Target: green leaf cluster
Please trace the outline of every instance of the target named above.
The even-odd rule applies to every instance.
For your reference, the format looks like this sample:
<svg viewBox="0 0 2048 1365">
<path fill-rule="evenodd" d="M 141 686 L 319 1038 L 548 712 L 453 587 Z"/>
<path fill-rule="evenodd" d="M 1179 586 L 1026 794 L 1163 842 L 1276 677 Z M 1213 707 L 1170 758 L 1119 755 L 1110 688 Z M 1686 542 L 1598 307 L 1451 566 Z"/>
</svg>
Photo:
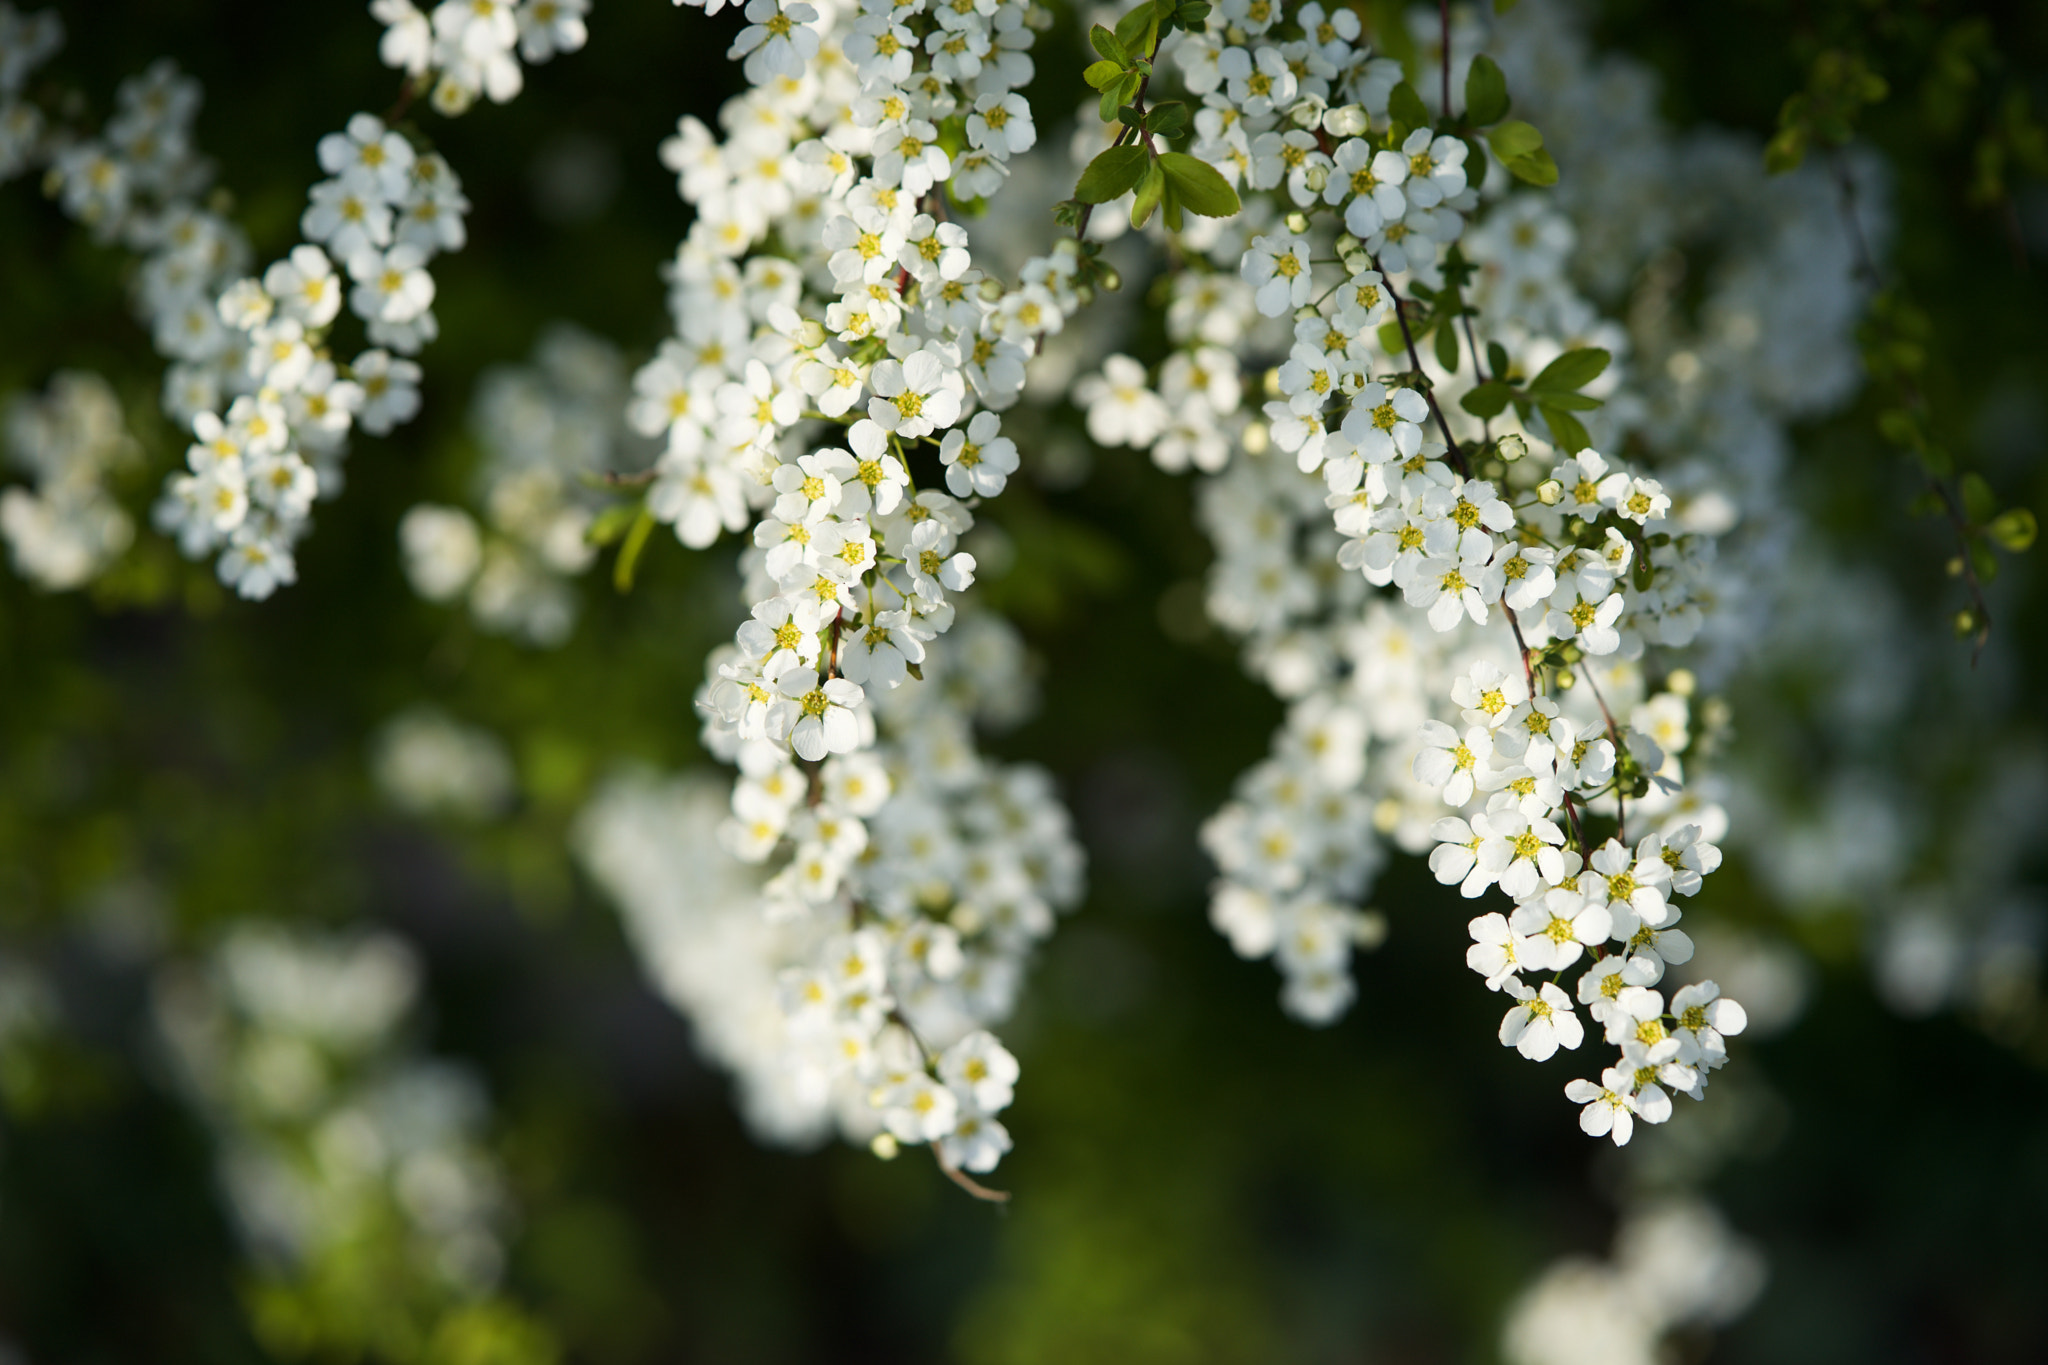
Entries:
<svg viewBox="0 0 2048 1365">
<path fill-rule="evenodd" d="M 1518 384 L 1504 374 L 1506 354 L 1497 346 L 1491 348 L 1497 377 L 1475 387 L 1460 398 L 1460 405 L 1468 412 L 1485 420 L 1497 416 L 1512 404 L 1525 424 L 1536 414 L 1541 417 L 1559 448 L 1572 452 L 1586 448 L 1591 442 L 1581 422 L 1572 413 L 1600 408 L 1602 400 L 1583 394 L 1582 389 L 1603 374 L 1611 360 L 1610 352 L 1599 348 L 1577 348 L 1561 354 L 1526 384 Z"/>
</svg>

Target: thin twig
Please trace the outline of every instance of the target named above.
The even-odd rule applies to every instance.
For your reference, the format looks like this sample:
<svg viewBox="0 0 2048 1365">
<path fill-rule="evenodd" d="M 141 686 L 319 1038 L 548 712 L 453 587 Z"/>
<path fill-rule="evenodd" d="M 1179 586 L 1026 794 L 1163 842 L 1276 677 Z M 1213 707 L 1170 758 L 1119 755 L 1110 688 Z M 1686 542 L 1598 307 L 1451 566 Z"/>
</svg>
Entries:
<svg viewBox="0 0 2048 1365">
<path fill-rule="evenodd" d="M 932 1149 L 940 1169 L 947 1177 L 975 1198 L 987 1202 L 1006 1205 L 1012 1197 L 1011 1192 L 992 1189 L 982 1184 L 947 1161 L 935 1145 Z"/>
</svg>

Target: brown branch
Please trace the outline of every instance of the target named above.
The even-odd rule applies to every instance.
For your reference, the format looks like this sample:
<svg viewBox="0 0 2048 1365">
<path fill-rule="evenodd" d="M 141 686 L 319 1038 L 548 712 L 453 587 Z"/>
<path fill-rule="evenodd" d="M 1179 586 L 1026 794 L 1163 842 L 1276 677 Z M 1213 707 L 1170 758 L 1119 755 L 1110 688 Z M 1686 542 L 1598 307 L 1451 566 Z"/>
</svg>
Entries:
<svg viewBox="0 0 2048 1365">
<path fill-rule="evenodd" d="M 936 1161 L 943 1173 L 957 1185 L 979 1200 L 1000 1205 L 1008 1203 L 1012 1197 L 1011 1192 L 998 1190 L 982 1185 L 971 1176 L 949 1163 L 934 1144 L 932 1150 Z"/>
</svg>

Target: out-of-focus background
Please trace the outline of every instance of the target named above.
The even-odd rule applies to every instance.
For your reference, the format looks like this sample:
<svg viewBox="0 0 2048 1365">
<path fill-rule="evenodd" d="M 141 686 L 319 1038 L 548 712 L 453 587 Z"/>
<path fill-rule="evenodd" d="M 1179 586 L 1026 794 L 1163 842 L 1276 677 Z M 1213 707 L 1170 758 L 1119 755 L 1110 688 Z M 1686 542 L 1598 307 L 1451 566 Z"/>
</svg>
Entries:
<svg viewBox="0 0 2048 1365">
<path fill-rule="evenodd" d="M 586 50 L 534 69 L 518 101 L 428 125 L 474 202 L 468 249 L 443 260 L 420 421 L 355 447 L 345 497 L 319 506 L 293 589 L 248 605 L 145 528 L 111 576 L 64 594 L 0 574 L 0 1359 L 42 1363 L 346 1359 L 466 1361 L 1318 1362 L 1534 1360 L 1559 1322 L 1622 1322 L 1584 1361 L 2023 1362 L 2048 1359 L 2048 1015 L 2039 1005 L 2048 869 L 2047 629 L 2037 556 L 1999 556 L 1990 643 L 1973 669 L 1947 523 L 1909 512 L 1923 476 L 1879 434 L 1885 391 L 1799 424 L 1786 486 L 1830 565 L 1790 643 L 1732 687 L 1731 857 L 1695 913 L 1756 1021 L 1708 1102 L 1618 1151 L 1579 1134 L 1558 1067 L 1531 1067 L 1495 1043 L 1498 1004 L 1464 968 L 1467 910 L 1414 860 L 1398 860 L 1373 895 L 1393 926 L 1342 1023 L 1314 1031 L 1282 1017 L 1270 969 L 1239 961 L 1209 925 L 1197 827 L 1266 745 L 1281 708 L 1196 610 L 1206 563 L 1187 486 L 1127 451 L 1032 452 L 995 517 L 1013 554 L 983 585 L 1031 648 L 1039 712 L 990 746 L 1054 771 L 1089 854 L 1089 897 L 1038 960 L 1006 1039 L 1024 1062 L 1000 1209 L 966 1199 L 924 1160 L 757 1146 L 683 1020 L 650 986 L 615 909 L 570 851 L 577 813 L 621 766 L 704 770 L 691 697 L 738 611 L 730 547 L 695 554 L 658 534 L 626 596 L 600 571 L 562 581 L 569 637 L 551 648 L 418 598 L 401 571 L 397 526 L 419 502 L 467 503 L 494 452 L 568 410 L 614 424 L 625 380 L 668 331 L 660 272 L 689 218 L 654 150 L 684 112 L 710 120 L 738 77 L 722 55 L 739 21 L 644 0 L 599 0 Z M 1755 159 L 1825 52 L 1861 54 L 1890 92 L 1858 118 L 1858 153 L 1885 166 L 1883 268 L 1923 316 L 1924 389 L 1944 444 L 2005 503 L 2048 504 L 2048 144 L 2048 10 L 2034 5 L 1610 1 L 1578 11 L 1594 49 L 1632 65 L 1673 130 L 1724 129 Z M 168 55 L 205 84 L 196 133 L 262 262 L 292 245 L 318 137 L 397 92 L 362 6 L 107 0 L 58 4 L 71 40 L 45 73 L 103 118 L 117 82 Z M 137 516 L 184 446 L 156 405 L 161 366 L 130 310 L 126 257 L 18 180 L 0 189 L 0 394 L 42 391 L 60 369 L 105 375 L 137 448 L 115 491 Z M 1080 98 L 1072 13 L 1039 45 L 1046 127 Z M 1633 1276 L 1696 1274 L 1689 1319 L 1627 1328 Z"/>
</svg>

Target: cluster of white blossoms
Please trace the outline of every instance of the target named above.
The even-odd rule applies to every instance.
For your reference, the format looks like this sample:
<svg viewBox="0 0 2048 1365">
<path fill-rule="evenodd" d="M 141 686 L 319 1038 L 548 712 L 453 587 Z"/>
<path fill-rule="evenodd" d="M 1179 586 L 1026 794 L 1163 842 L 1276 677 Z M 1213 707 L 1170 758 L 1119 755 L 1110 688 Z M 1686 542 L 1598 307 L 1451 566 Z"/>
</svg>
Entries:
<svg viewBox="0 0 2048 1365">
<path fill-rule="evenodd" d="M 307 240 L 256 278 L 239 278 L 220 294 L 216 307 L 220 345 L 242 359 L 213 400 L 193 415 L 187 470 L 168 479 L 155 519 L 190 558 L 221 551 L 218 574 L 244 597 L 261 599 L 297 578 L 293 549 L 309 528 L 314 499 L 340 492 L 341 462 L 352 427 L 382 435 L 417 413 L 419 367 L 408 359 L 439 333 L 432 309 L 435 287 L 426 266 L 436 254 L 462 246 L 467 202 L 448 163 L 369 113 L 358 113 L 317 145 L 319 163 L 331 177 L 313 186 L 300 226 Z M 344 367 L 331 358 L 330 337 L 344 303 L 362 323 L 370 346 Z"/>
<path fill-rule="evenodd" d="M 1630 417 L 1623 370 L 1609 364 L 1627 337 L 1574 291 L 1564 268 L 1573 229 L 1478 141 L 1431 131 L 1398 69 L 1359 46 L 1355 17 L 1319 5 L 1226 7 L 1171 52 L 1200 109 L 1194 151 L 1239 182 L 1245 210 L 1203 244 L 1212 272 L 1180 271 L 1166 321 L 1173 350 L 1153 371 L 1121 355 L 1076 389 L 1096 439 L 1149 449 L 1164 468 L 1213 470 L 1199 507 L 1219 553 L 1208 590 L 1211 617 L 1247 641 L 1250 664 L 1291 707 L 1272 750 L 1203 833 L 1221 872 L 1211 916 L 1241 954 L 1275 958 L 1289 1011 L 1315 1023 L 1336 1019 L 1355 997 L 1349 957 L 1385 934 L 1385 919 L 1361 908 L 1390 837 L 1472 898 L 1498 886 L 1513 906 L 1472 921 L 1472 966 L 1511 1000 L 1500 1040 L 1536 1061 L 1582 1044 L 1587 1016 L 1620 1052 L 1598 1081 L 1572 1082 L 1586 1131 L 1626 1142 L 1636 1119 L 1661 1123 L 1676 1089 L 1698 1098 L 1745 1016 L 1708 981 L 1666 995 L 1664 971 L 1692 956 L 1676 903 L 1718 865 L 1722 816 L 1681 794 L 1694 678 L 1673 657 L 1698 637 L 1711 601 L 1717 509 L 1593 449 L 1579 416 L 1614 435 Z M 1265 396 L 1255 413 L 1239 373 L 1256 365 Z"/>
<path fill-rule="evenodd" d="M 405 71 L 415 89 L 431 89 L 431 101 L 436 110 L 449 116 L 461 115 L 482 95 L 501 105 L 516 96 L 524 86 L 523 63 L 540 65 L 559 53 L 576 52 L 586 43 L 589 0 L 443 0 L 428 13 L 408 0 L 371 0 L 370 13 L 387 27 L 378 51 L 385 65 Z"/>
<path fill-rule="evenodd" d="M 1500 1345 L 1509 1365 L 1653 1365 L 1669 1358 L 1670 1336 L 1722 1326 L 1741 1316 L 1766 1282 L 1764 1259 L 1752 1245 L 1732 1233 L 1712 1206 L 1689 1198 L 1664 1198 L 1631 1209 L 1616 1234 L 1612 1258 L 1604 1262 L 1576 1256 L 1555 1263 L 1511 1306 Z"/>
<path fill-rule="evenodd" d="M 371 742 L 370 773 L 384 797 L 402 811 L 419 816 L 450 816 L 479 821 L 502 813 L 512 802 L 517 788 L 514 766 L 504 743 L 489 731 L 461 723 L 430 707 L 412 707 L 383 724 Z"/>
<path fill-rule="evenodd" d="M 1078 893 L 1079 855 L 1043 774 L 986 766 L 973 747 L 977 654 L 1014 666 L 1008 629 L 971 607 L 976 558 L 962 547 L 980 501 L 1001 493 L 1020 458 L 998 415 L 1022 393 L 1026 359 L 1082 305 L 1076 242 L 1028 260 L 1009 283 L 976 266 L 960 211 L 1001 191 L 1009 162 L 1037 140 L 1030 107 L 1015 90 L 1032 77 L 1027 7 L 1015 0 L 816 6 L 756 0 L 734 48 L 754 86 L 722 109 L 723 140 L 689 117 L 661 150 L 698 215 L 668 275 L 677 334 L 635 378 L 634 424 L 667 444 L 649 475 L 644 507 L 692 548 L 752 528 L 743 562 L 748 619 L 713 659 L 700 700 L 708 749 L 740 767 L 722 837 L 729 854 L 763 868 L 758 911 L 796 955 L 779 969 L 783 1024 L 809 1094 L 852 1089 L 859 1114 L 839 1117 L 849 1135 L 880 1131 L 883 1145 L 932 1142 L 949 1172 L 987 1172 L 1009 1145 L 995 1114 L 1008 1100 L 1016 1065 L 985 1028 L 1009 1013 L 1025 955 Z M 917 486 L 912 469 L 935 471 L 944 488 Z"/>
<path fill-rule="evenodd" d="M 628 429 L 625 364 L 612 344 L 564 323 L 543 332 L 530 364 L 495 368 L 480 378 L 470 425 L 486 457 L 473 478 L 482 520 L 460 506 L 428 503 L 410 508 L 398 527 L 406 576 L 419 596 L 435 602 L 463 601 L 479 627 L 539 646 L 560 646 L 573 631 L 579 603 L 572 579 L 593 564 L 597 551 L 590 538 L 594 516 L 605 500 L 595 482 L 604 472 L 645 466 L 652 457 L 651 444 Z"/>
<path fill-rule="evenodd" d="M 1011 1146 L 998 1114 L 1010 1103 L 1019 1068 L 990 1031 L 1013 1011 L 1029 954 L 1080 896 L 1081 856 L 1048 775 L 1034 766 L 993 764 L 976 753 L 972 726 L 1011 723 L 1026 710 L 1021 642 L 998 618 L 972 611 L 970 599 L 944 653 L 933 656 L 923 681 L 886 694 L 873 708 L 880 732 L 873 748 L 799 768 L 782 742 L 712 738 L 743 774 L 727 800 L 705 779 L 617 778 L 584 812 L 576 839 L 581 858 L 622 908 L 649 973 L 694 1024 L 702 1051 L 737 1074 L 748 1122 L 767 1140 L 806 1143 L 833 1131 L 889 1154 L 903 1144 L 931 1143 L 948 1171 L 987 1173 Z M 796 854 L 776 871 L 763 866 L 779 843 L 794 844 Z"/>
<path fill-rule="evenodd" d="M 90 581 L 125 550 L 133 536 L 133 522 L 106 487 L 110 473 L 139 463 L 140 449 L 127 430 L 119 398 L 104 378 L 89 371 L 64 371 L 53 377 L 44 396 L 17 395 L 6 408 L 4 438 L 11 461 L 35 480 L 34 490 L 12 485 L 0 493 L 0 535 L 6 539 L 16 571 L 45 588 L 58 591 L 76 588 Z"/>
<path fill-rule="evenodd" d="M 403 942 L 384 934 L 324 937 L 261 925 L 233 929 L 199 962 L 170 962 L 159 970 L 154 993 L 155 1019 L 181 1088 L 218 1135 L 221 1178 L 249 1248 L 268 1266 L 290 1275 L 401 1227 L 408 1272 L 461 1295 L 485 1291 L 496 1281 L 502 1264 L 505 1203 L 500 1174 L 482 1141 L 487 1104 L 475 1078 L 458 1067 L 420 1057 L 405 1045 L 420 982 L 417 962 Z"/>
<path fill-rule="evenodd" d="M 201 97 L 197 85 L 163 61 L 117 90 L 115 114 L 97 138 L 56 126 L 17 93 L 27 74 L 62 38 L 54 20 L 0 9 L 0 173 L 46 161 L 48 192 L 99 237 L 145 253 L 137 299 L 170 366 L 163 391 L 166 412 L 193 432 L 184 470 L 168 478 L 154 520 L 192 558 L 219 552 L 218 574 L 244 597 L 262 598 L 296 579 L 295 547 L 307 531 L 314 499 L 337 495 L 350 430 L 383 435 L 418 412 L 420 367 L 409 359 L 437 336 L 431 259 L 464 245 L 467 203 L 453 169 L 416 134 L 390 127 L 374 114 L 358 113 L 316 147 L 325 179 L 313 186 L 300 225 L 305 241 L 256 277 L 243 277 L 249 248 L 234 224 L 196 202 L 212 176 L 191 145 L 190 127 Z M 515 47 L 531 62 L 582 46 L 584 32 L 577 0 L 538 0 L 518 8 L 492 0 L 443 4 L 430 22 L 404 3 L 374 5 L 389 24 L 384 55 L 416 81 L 437 70 L 436 107 L 458 113 L 480 88 L 502 101 L 520 87 Z M 346 303 L 369 345 L 345 364 L 335 358 L 333 331 Z"/>
</svg>

